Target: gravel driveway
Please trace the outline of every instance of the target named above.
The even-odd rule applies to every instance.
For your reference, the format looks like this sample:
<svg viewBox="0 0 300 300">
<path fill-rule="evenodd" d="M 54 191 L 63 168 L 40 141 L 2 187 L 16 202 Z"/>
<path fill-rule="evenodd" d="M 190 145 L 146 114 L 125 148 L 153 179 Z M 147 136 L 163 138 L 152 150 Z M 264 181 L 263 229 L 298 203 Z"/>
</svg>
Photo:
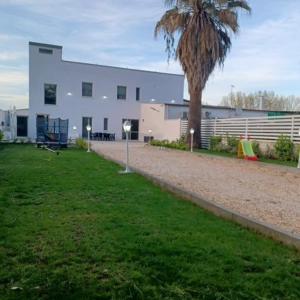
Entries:
<svg viewBox="0 0 300 300">
<path fill-rule="evenodd" d="M 297 169 L 240 160 L 167 149 L 162 150 L 157 147 L 149 146 L 142 143 L 132 142 L 130 146 L 130 165 L 158 178 L 162 178 L 169 183 L 188 191 L 194 192 L 204 199 L 209 200 L 247 216 L 270 224 L 292 233 L 300 234 L 300 173 Z M 114 160 L 125 161 L 125 142 L 92 142 L 93 150 Z"/>
</svg>

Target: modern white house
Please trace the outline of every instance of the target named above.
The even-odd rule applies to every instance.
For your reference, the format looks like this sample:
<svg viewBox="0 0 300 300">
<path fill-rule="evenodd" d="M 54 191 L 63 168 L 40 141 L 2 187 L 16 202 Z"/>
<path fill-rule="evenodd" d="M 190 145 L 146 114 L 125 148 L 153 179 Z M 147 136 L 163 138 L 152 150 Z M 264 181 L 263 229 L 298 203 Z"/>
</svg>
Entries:
<svg viewBox="0 0 300 300">
<path fill-rule="evenodd" d="M 140 128 L 140 103 L 183 103 L 184 75 L 171 74 L 91 64 L 64 60 L 61 46 L 29 42 L 29 107 L 28 134 L 29 138 L 36 139 L 37 122 L 49 118 L 69 119 L 69 136 L 87 136 L 86 125 L 91 125 L 93 132 L 105 132 L 114 133 L 117 139 L 122 139 L 122 125 L 124 120 L 131 120 L 132 126 L 132 139 L 137 139 L 141 133 Z"/>
</svg>

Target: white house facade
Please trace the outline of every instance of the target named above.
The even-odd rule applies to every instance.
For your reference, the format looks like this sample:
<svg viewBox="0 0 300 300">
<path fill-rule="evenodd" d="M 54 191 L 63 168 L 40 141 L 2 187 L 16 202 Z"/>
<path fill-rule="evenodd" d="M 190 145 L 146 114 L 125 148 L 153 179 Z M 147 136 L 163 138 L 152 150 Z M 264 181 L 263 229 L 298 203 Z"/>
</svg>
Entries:
<svg viewBox="0 0 300 300">
<path fill-rule="evenodd" d="M 28 138 L 36 139 L 37 118 L 54 118 L 69 119 L 68 136 L 86 136 L 86 125 L 90 123 L 93 132 L 107 132 L 114 133 L 117 139 L 122 138 L 122 124 L 125 119 L 132 120 L 133 131 L 137 131 L 133 138 L 138 139 L 139 134 L 143 134 L 140 130 L 140 103 L 183 103 L 184 75 L 179 75 L 99 65 L 62 60 L 62 46 L 29 42 L 29 103 Z"/>
</svg>

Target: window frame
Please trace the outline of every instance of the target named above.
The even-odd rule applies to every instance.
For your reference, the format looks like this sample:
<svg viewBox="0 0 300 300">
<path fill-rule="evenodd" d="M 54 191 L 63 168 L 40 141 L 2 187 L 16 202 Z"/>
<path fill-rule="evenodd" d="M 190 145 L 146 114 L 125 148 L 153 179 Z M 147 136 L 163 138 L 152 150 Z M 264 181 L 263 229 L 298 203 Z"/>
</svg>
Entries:
<svg viewBox="0 0 300 300">
<path fill-rule="evenodd" d="M 48 83 L 44 83 L 44 104 L 47 105 L 56 105 L 57 103 L 57 84 Z M 46 86 L 54 86 L 55 88 L 55 99 L 54 103 L 46 103 Z M 48 98 L 49 100 L 49 97 Z"/>
<path fill-rule="evenodd" d="M 126 100 L 127 98 L 127 86 L 118 85 L 117 88 L 117 100 Z M 119 92 L 119 88 L 124 88 L 125 90 L 125 96 L 122 96 Z"/>
<path fill-rule="evenodd" d="M 51 49 L 43 48 L 39 48 L 39 53 L 43 54 L 52 55 L 53 55 L 53 50 Z"/>
<path fill-rule="evenodd" d="M 82 90 L 81 88 L 82 92 L 82 97 L 86 97 L 91 98 L 93 97 L 93 82 L 91 82 L 83 81 L 82 84 Z M 84 95 L 84 84 L 89 85 L 91 85 L 91 95 Z"/>
</svg>

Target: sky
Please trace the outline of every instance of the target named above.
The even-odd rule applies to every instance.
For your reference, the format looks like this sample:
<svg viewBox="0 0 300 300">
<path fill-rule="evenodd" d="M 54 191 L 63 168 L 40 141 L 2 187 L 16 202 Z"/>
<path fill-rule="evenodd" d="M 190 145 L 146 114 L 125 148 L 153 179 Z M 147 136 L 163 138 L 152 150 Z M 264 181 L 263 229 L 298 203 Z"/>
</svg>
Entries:
<svg viewBox="0 0 300 300">
<path fill-rule="evenodd" d="M 83 62 L 175 73 L 182 73 L 180 65 L 177 61 L 167 62 L 163 37 L 155 40 L 153 32 L 155 24 L 160 18 L 165 9 L 163 0 L 40 0 L 0 0 L 0 109 L 6 109 L 14 105 L 18 108 L 28 107 L 28 41 L 63 45 L 63 59 Z M 218 105 L 224 96 L 229 93 L 232 85 L 234 85 L 234 91 L 241 91 L 247 93 L 263 90 L 271 90 L 281 95 L 293 95 L 300 96 L 300 0 L 248 0 L 252 10 L 252 14 L 240 13 L 240 30 L 238 36 L 232 36 L 232 48 L 222 69 L 217 68 L 211 76 L 205 88 L 203 102 Z M 189 98 L 187 82 L 183 97 Z"/>
</svg>

